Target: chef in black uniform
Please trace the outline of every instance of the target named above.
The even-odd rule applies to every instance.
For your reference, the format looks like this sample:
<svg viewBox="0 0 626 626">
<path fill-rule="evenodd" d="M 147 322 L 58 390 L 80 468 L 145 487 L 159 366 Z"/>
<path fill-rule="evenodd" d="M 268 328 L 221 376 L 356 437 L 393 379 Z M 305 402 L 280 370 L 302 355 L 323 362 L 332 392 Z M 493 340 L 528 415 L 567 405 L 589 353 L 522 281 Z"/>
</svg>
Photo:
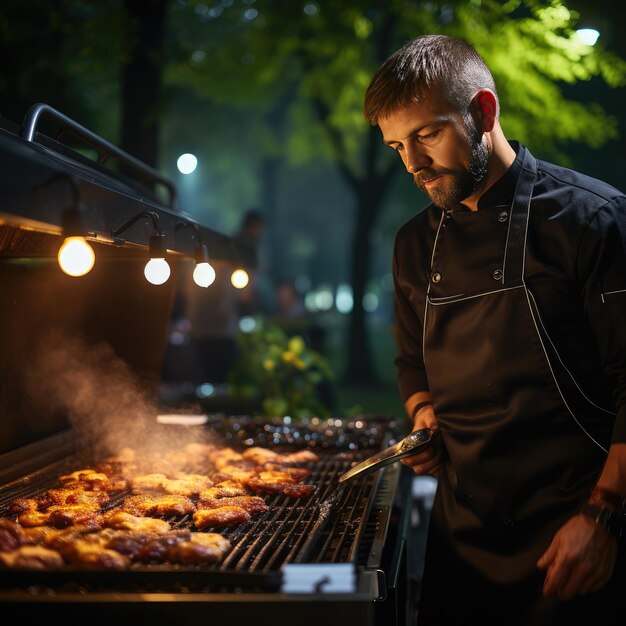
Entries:
<svg viewBox="0 0 626 626">
<path fill-rule="evenodd" d="M 397 151 L 416 185 L 427 193 L 433 203 L 402 226 L 395 241 L 394 258 L 398 386 L 415 428 L 436 428 L 433 446 L 403 461 L 417 473 L 438 477 L 428 539 L 418 615 L 421 626 L 626 624 L 626 583 L 622 573 L 620 543 L 626 494 L 626 196 L 604 182 L 534 158 L 525 146 L 506 139 L 499 123 L 499 103 L 493 77 L 474 48 L 462 40 L 437 35 L 420 37 L 406 44 L 380 67 L 366 92 L 364 111 L 369 122 L 380 127 L 384 142 Z"/>
</svg>

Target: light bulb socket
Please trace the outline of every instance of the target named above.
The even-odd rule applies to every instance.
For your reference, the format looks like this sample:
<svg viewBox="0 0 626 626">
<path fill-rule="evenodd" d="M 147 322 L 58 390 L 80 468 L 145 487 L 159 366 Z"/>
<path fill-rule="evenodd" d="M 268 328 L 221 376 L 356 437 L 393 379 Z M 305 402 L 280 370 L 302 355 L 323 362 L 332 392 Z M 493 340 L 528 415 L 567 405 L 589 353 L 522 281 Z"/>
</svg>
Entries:
<svg viewBox="0 0 626 626">
<path fill-rule="evenodd" d="M 75 207 L 73 207 L 63 211 L 61 218 L 61 223 L 63 231 L 64 238 L 76 236 L 84 236 L 79 209 Z"/>
<path fill-rule="evenodd" d="M 195 260 L 196 264 L 205 263 L 209 263 L 208 249 L 206 245 L 197 245 L 195 252 Z"/>
<path fill-rule="evenodd" d="M 161 234 L 157 234 L 155 235 L 151 235 L 149 241 L 149 256 L 151 259 L 158 258 L 165 258 L 166 254 L 165 235 Z"/>
</svg>

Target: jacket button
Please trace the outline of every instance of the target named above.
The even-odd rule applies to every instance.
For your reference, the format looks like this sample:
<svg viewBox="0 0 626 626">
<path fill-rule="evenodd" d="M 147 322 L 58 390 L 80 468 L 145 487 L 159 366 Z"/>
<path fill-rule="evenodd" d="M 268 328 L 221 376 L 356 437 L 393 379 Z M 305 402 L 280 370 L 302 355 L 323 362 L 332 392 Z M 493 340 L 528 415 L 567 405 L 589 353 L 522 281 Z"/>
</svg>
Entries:
<svg viewBox="0 0 626 626">
<path fill-rule="evenodd" d="M 501 280 L 503 276 L 503 273 L 501 269 L 495 269 L 492 275 L 494 280 Z"/>
<path fill-rule="evenodd" d="M 498 221 L 503 222 L 507 221 L 508 217 L 508 213 L 505 211 L 503 211 L 498 214 Z"/>
<path fill-rule="evenodd" d="M 441 281 L 442 277 L 440 273 L 439 272 L 435 272 L 432 276 L 431 280 L 432 280 L 433 283 L 438 283 Z"/>
</svg>

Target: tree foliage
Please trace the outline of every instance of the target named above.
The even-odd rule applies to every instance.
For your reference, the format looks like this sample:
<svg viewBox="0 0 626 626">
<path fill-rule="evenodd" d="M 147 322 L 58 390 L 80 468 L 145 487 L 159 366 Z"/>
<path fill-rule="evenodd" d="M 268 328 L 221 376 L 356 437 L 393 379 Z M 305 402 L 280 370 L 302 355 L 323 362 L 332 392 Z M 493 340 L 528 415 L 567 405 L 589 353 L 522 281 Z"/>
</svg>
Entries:
<svg viewBox="0 0 626 626">
<path fill-rule="evenodd" d="M 360 304 L 370 273 L 373 237 L 384 208 L 401 205 L 390 197 L 400 166 L 362 117 L 363 96 L 369 80 L 382 61 L 406 41 L 426 32 L 462 36 L 474 44 L 494 73 L 500 96 L 503 128 L 508 137 L 522 141 L 540 156 L 567 164 L 571 143 L 597 148 L 616 136 L 617 122 L 597 103 L 569 99 L 570 86 L 595 81 L 613 87 L 625 85 L 626 62 L 600 44 L 593 47 L 582 44 L 575 35 L 578 17 L 565 0 L 255 0 L 169 0 L 167 11 L 164 72 L 165 104 L 154 110 L 151 94 L 144 94 L 146 116 L 160 115 L 162 141 L 168 151 L 183 145 L 202 144 L 212 155 L 211 190 L 203 205 L 228 207 L 255 199 L 270 214 L 276 201 L 280 173 L 290 167 L 324 163 L 334 168 L 353 200 L 354 233 L 351 246 L 352 283 L 355 303 L 351 319 L 348 371 L 354 379 L 374 379 L 367 341 L 367 319 Z M 98 4 L 84 0 L 10 0 L 0 5 L 3 69 L 0 80 L 4 115 L 44 99 L 114 142 L 120 133 L 110 125 L 119 123 L 119 71 L 133 47 L 132 32 L 125 20 L 122 0 Z M 322 223 L 333 223 L 335 207 L 323 208 L 329 215 L 319 217 Z M 406 217 L 416 209 L 408 206 Z"/>
</svg>

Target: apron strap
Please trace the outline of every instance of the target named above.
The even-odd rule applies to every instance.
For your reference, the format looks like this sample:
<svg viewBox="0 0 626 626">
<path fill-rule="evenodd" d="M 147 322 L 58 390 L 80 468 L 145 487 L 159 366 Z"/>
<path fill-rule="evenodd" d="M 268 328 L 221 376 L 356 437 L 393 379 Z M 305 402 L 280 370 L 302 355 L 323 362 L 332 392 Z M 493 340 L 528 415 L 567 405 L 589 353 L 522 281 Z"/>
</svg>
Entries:
<svg viewBox="0 0 626 626">
<path fill-rule="evenodd" d="M 523 279 L 525 259 L 525 249 L 528 220 L 533 189 L 537 171 L 536 160 L 524 146 L 519 147 L 524 151 L 521 174 L 518 179 L 511 208 L 503 268 L 502 284 L 509 286 L 519 285 L 523 283 Z"/>
</svg>

